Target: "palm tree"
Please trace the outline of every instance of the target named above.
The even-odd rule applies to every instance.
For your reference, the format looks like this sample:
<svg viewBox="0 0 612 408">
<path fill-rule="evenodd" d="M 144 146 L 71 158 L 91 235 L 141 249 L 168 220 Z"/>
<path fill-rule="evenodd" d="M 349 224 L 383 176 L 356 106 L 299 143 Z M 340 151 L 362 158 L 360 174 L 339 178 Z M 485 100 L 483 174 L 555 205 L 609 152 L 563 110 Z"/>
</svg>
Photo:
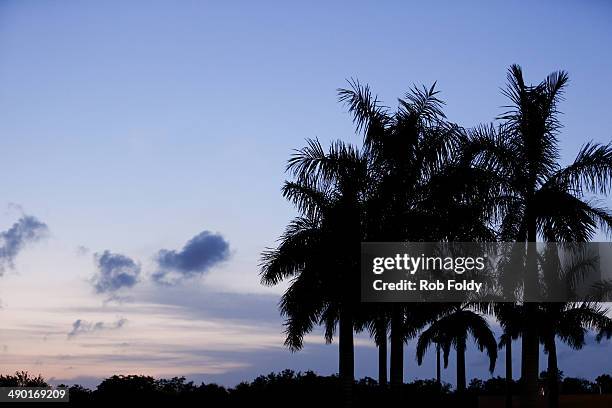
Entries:
<svg viewBox="0 0 612 408">
<path fill-rule="evenodd" d="M 506 408 L 512 408 L 513 393 L 512 392 L 513 375 L 512 364 L 512 343 L 513 339 L 508 333 L 504 333 L 500 338 L 498 345 L 499 349 L 505 348 L 505 376 L 506 380 L 505 389 L 505 404 Z"/>
<path fill-rule="evenodd" d="M 454 305 L 448 313 L 431 324 L 419 337 L 417 345 L 417 361 L 420 366 L 427 350 L 431 345 L 439 345 L 443 352 L 445 369 L 448 365 L 448 358 L 451 347 L 455 348 L 457 355 L 457 390 L 461 392 L 466 390 L 465 354 L 468 336 L 472 335 L 480 351 L 485 351 L 490 361 L 489 370 L 493 372 L 497 357 L 497 344 L 494 336 L 488 324 L 481 314 L 469 309 L 469 305 L 463 305 Z"/>
<path fill-rule="evenodd" d="M 353 336 L 354 320 L 359 293 L 359 282 L 360 242 L 365 239 L 363 233 L 364 207 L 363 203 L 371 185 L 369 161 L 367 156 L 352 146 L 336 141 L 326 153 L 318 141 L 310 139 L 306 147 L 296 152 L 289 161 L 288 169 L 296 180 L 286 182 L 283 188 L 283 195 L 295 205 L 300 213 L 288 226 L 277 248 L 262 253 L 262 284 L 273 285 L 290 278 L 292 283 L 280 300 L 281 313 L 286 319 L 286 345 L 292 350 L 299 350 L 303 345 L 303 336 L 319 324 L 325 325 L 326 341 L 331 342 L 338 325 L 339 349 L 339 374 L 344 394 L 345 405 L 350 407 L 352 385 L 354 381 L 354 355 Z"/>
<path fill-rule="evenodd" d="M 448 195 L 435 194 L 441 192 L 454 191 L 450 186 L 451 173 L 445 169 L 461 139 L 461 129 L 447 122 L 442 111 L 443 102 L 438 99 L 435 84 L 429 88 L 412 88 L 403 99 L 399 99 L 399 107 L 393 112 L 383 106 L 371 92 L 367 85 L 363 86 L 357 81 L 350 81 L 350 89 L 339 89 L 340 100 L 346 103 L 356 125 L 357 132 L 363 134 L 363 143 L 377 170 L 377 189 L 369 201 L 369 217 L 368 236 L 372 241 L 438 241 L 444 239 L 452 221 L 466 219 L 450 214 L 452 207 L 439 205 L 443 196 L 448 204 Z M 406 317 L 415 305 L 394 303 L 390 308 L 389 320 L 391 357 L 390 362 L 390 382 L 394 389 L 403 383 L 403 344 L 421 328 L 412 326 L 413 320 Z M 445 171 L 447 177 L 441 177 Z"/>
<path fill-rule="evenodd" d="M 574 349 L 581 349 L 585 344 L 585 336 L 589 329 L 601 331 L 612 324 L 612 320 L 607 316 L 608 310 L 597 303 L 587 302 L 578 304 L 558 302 L 559 303 L 543 303 L 540 308 L 541 317 L 539 330 L 540 334 L 540 339 L 548 356 L 547 378 L 548 382 L 548 399 L 550 408 L 555 408 L 559 406 L 558 370 L 556 344 L 556 337 Z M 597 340 L 602 340 L 600 335 Z"/>
<path fill-rule="evenodd" d="M 511 104 L 506 112 L 499 117 L 504 123 L 497 129 L 490 127 L 477 129 L 472 138 L 476 166 L 489 170 L 502 191 L 497 201 L 503 217 L 500 234 L 503 238 L 527 243 L 527 273 L 525 284 L 527 298 L 535 298 L 533 291 L 537 286 L 537 268 L 535 243 L 539 236 L 544 239 L 559 242 L 575 241 L 584 242 L 592 238 L 598 226 L 610 231 L 612 224 L 612 216 L 608 210 L 597 206 L 586 194 L 606 194 L 612 183 L 612 144 L 604 145 L 588 143 L 582 147 L 573 163 L 563 169 L 559 164 L 558 140 L 561 124 L 558 118 L 558 105 L 568 81 L 568 75 L 562 71 L 551 74 L 542 82 L 534 86 L 525 84 L 521 68 L 516 64 L 509 69 L 507 89 L 503 92 L 510 100 Z M 522 368 L 523 388 L 521 403 L 523 407 L 535 407 L 537 401 L 538 361 L 539 349 L 537 321 L 533 318 L 536 314 L 537 304 L 526 303 L 527 318 L 522 338 Z"/>
<path fill-rule="evenodd" d="M 366 329 L 368 330 L 378 349 L 378 383 L 382 388 L 386 388 L 388 382 L 387 377 L 387 351 L 389 327 L 389 309 L 386 305 L 380 304 L 371 304 L 360 308 L 360 313 L 356 320 L 356 330 L 359 331 Z"/>
<path fill-rule="evenodd" d="M 441 360 L 442 346 L 444 343 L 444 341 L 442 337 L 432 339 L 432 343 L 435 344 L 436 360 L 436 382 L 438 386 L 441 389 L 442 382 L 441 377 Z"/>
</svg>

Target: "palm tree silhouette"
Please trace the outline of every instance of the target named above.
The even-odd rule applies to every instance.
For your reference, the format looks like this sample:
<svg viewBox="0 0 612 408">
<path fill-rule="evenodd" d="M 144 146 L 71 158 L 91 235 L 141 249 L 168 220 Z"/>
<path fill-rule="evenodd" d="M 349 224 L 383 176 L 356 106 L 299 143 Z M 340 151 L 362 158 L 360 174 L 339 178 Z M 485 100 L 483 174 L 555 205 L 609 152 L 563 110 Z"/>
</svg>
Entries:
<svg viewBox="0 0 612 408">
<path fill-rule="evenodd" d="M 389 327 L 389 312 L 390 308 L 384 304 L 371 304 L 360 307 L 355 326 L 357 331 L 367 330 L 374 341 L 378 349 L 378 383 L 382 388 L 386 388 L 388 383 L 387 374 L 387 351 Z"/>
<path fill-rule="evenodd" d="M 547 376 L 548 384 L 548 399 L 550 408 L 557 408 L 559 404 L 559 386 L 556 341 L 557 337 L 574 349 L 581 349 L 585 344 L 585 336 L 588 330 L 603 330 L 612 324 L 612 320 L 607 315 L 609 310 L 594 302 L 572 303 L 559 302 L 555 303 L 543 303 L 540 307 L 541 316 L 539 329 L 540 339 L 548 356 Z"/>
<path fill-rule="evenodd" d="M 309 140 L 306 147 L 296 152 L 289 161 L 287 169 L 296 180 L 286 182 L 283 188 L 283 195 L 295 205 L 301 214 L 289 224 L 277 248 L 265 251 L 262 255 L 262 284 L 273 285 L 290 278 L 292 283 L 280 300 L 281 313 L 286 319 L 286 344 L 292 351 L 303 347 L 303 337 L 318 324 L 324 325 L 326 341 L 331 342 L 338 325 L 339 349 L 339 374 L 344 395 L 345 405 L 350 406 L 354 376 L 354 353 L 353 336 L 354 320 L 359 298 L 359 281 L 360 243 L 363 239 L 364 201 L 371 184 L 370 163 L 367 156 L 352 146 L 339 141 L 332 144 L 327 153 L 317 140 Z"/>
<path fill-rule="evenodd" d="M 527 242 L 527 258 L 526 295 L 533 298 L 533 291 L 537 286 L 537 271 L 535 243 L 539 236 L 545 240 L 560 242 L 574 241 L 583 242 L 592 238 L 598 226 L 608 231 L 612 226 L 612 216 L 608 210 L 597 206 L 595 202 L 584 196 L 588 194 L 604 194 L 609 190 L 612 180 L 612 144 L 603 145 L 588 143 L 582 147 L 573 163 L 563 169 L 559 164 L 558 135 L 562 126 L 558 118 L 558 105 L 568 81 L 568 75 L 562 71 L 551 74 L 538 85 L 526 85 L 521 68 L 514 64 L 508 71 L 508 85 L 504 93 L 512 103 L 499 118 L 504 122 L 498 128 L 482 127 L 475 131 L 472 140 L 477 166 L 488 169 L 503 192 L 498 199 L 500 211 L 504 213 L 500 234 L 502 239 Z M 538 391 L 538 323 L 535 319 L 537 304 L 527 303 L 526 323 L 522 338 L 522 367 L 523 389 L 521 403 L 522 407 L 536 407 Z"/>
<path fill-rule="evenodd" d="M 457 389 L 460 393 L 466 390 L 465 353 L 469 334 L 473 337 L 480 351 L 485 351 L 490 361 L 489 370 L 493 372 L 497 357 L 497 344 L 494 336 L 488 324 L 481 314 L 469 309 L 469 304 L 452 306 L 450 311 L 442 317 L 432 323 L 426 330 L 422 332 L 418 339 L 416 353 L 418 364 L 421 365 L 427 349 L 432 345 L 439 346 L 443 352 L 445 369 L 448 365 L 448 359 L 451 348 L 455 348 L 457 356 Z"/>
<path fill-rule="evenodd" d="M 458 127 L 446 122 L 442 109 L 443 102 L 438 99 L 435 84 L 429 88 L 412 88 L 399 103 L 397 110 L 391 111 L 380 103 L 377 97 L 372 95 L 368 85 L 363 86 L 357 81 L 349 81 L 350 89 L 338 89 L 340 101 L 346 103 L 355 123 L 357 132 L 363 134 L 363 144 L 376 168 L 377 182 L 376 193 L 369 199 L 368 239 L 372 241 L 437 241 L 443 220 L 424 205 L 424 197 L 435 190 L 430 182 L 452 156 L 453 151 L 459 140 Z M 407 327 L 406 315 L 412 305 L 396 303 L 390 306 L 389 316 L 390 344 L 390 385 L 396 390 L 403 382 L 403 343 L 413 334 L 415 327 Z"/>
</svg>

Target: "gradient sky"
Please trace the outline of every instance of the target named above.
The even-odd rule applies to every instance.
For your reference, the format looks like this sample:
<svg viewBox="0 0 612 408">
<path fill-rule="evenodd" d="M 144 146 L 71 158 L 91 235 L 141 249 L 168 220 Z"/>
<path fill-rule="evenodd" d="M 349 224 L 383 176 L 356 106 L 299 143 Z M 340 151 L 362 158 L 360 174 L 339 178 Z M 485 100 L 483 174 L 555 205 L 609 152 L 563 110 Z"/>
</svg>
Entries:
<svg viewBox="0 0 612 408">
<path fill-rule="evenodd" d="M 493 120 L 506 102 L 500 93 L 509 64 L 520 63 L 529 82 L 538 82 L 553 70 L 567 69 L 571 80 L 563 105 L 562 162 L 569 162 L 582 143 L 591 140 L 608 143 L 612 138 L 610 99 L 612 92 L 612 4 L 606 1 L 476 2 L 311 2 L 300 4 L 292 2 L 116 1 L 99 2 L 2 0 L 0 8 L 0 229 L 7 232 L 28 214 L 45 224 L 38 240 L 23 238 L 11 263 L 0 264 L 0 373 L 24 369 L 60 381 L 94 384 L 109 374 L 143 373 L 158 376 L 185 375 L 192 379 L 232 384 L 272 370 L 309 368 L 325 374 L 336 371 L 336 345 L 325 345 L 318 334 L 309 337 L 304 351 L 292 354 L 282 347 L 282 325 L 275 305 L 284 287 L 264 288 L 258 282 L 258 256 L 265 247 L 272 246 L 295 211 L 280 196 L 284 165 L 292 150 L 303 146 L 305 138 L 358 140 L 343 106 L 337 103 L 336 91 L 350 76 L 369 83 L 390 107 L 411 85 L 438 82 L 449 119 L 468 127 Z M 570 375 L 592 377 L 611 369 L 612 346 L 590 343 L 580 355 L 560 349 L 560 368 Z M 376 376 L 376 351 L 366 336 L 357 338 L 356 375 Z M 406 378 L 434 376 L 431 358 L 417 368 L 411 343 L 406 356 Z M 468 351 L 468 377 L 487 377 L 485 358 L 473 350 Z M 191 266 L 201 251 L 219 256 L 196 272 Z M 153 277 L 165 268 L 176 268 L 173 285 L 159 283 Z M 127 276 L 116 276 L 103 265 L 128 267 Z M 110 264 L 99 264 L 105 250 L 115 257 Z M 446 381 L 455 381 L 452 367 L 443 374 Z M 165 248 L 165 263 L 156 257 Z"/>
</svg>

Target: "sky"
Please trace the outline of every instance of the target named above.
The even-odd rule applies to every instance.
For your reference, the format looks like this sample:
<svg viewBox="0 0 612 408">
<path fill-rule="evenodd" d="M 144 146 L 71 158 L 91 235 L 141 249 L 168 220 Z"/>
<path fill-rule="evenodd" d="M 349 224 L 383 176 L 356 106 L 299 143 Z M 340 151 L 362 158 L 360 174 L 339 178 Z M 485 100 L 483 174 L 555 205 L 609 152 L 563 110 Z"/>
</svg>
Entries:
<svg viewBox="0 0 612 408">
<path fill-rule="evenodd" d="M 520 63 L 529 82 L 539 82 L 551 71 L 566 69 L 571 79 L 562 106 L 561 162 L 569 163 L 582 144 L 591 140 L 606 143 L 612 139 L 612 121 L 609 98 L 612 93 L 612 4 L 606 1 L 422 2 L 307 2 L 108 1 L 104 2 L 1 0 L 0 5 L 0 263 L 0 373 L 27 370 L 55 381 L 93 386 L 111 374 L 183 375 L 194 380 L 232 385 L 270 371 L 288 368 L 330 374 L 337 370 L 337 345 L 325 345 L 319 331 L 308 337 L 303 351 L 292 353 L 283 347 L 282 321 L 276 307 L 284 287 L 263 287 L 259 282 L 259 253 L 274 244 L 295 211 L 280 195 L 287 158 L 308 139 L 359 141 L 345 107 L 338 103 L 336 90 L 353 77 L 370 84 L 385 104 L 392 106 L 413 85 L 437 83 L 449 119 L 467 127 L 494 120 L 506 103 L 501 93 L 509 64 Z M 611 369 L 612 345 L 590 341 L 579 355 L 560 346 L 560 367 L 566 374 L 591 378 Z M 376 376 L 376 350 L 367 335 L 356 339 L 356 376 Z M 407 345 L 405 378 L 434 377 L 433 355 L 417 368 L 413 344 Z M 468 353 L 468 377 L 488 377 L 486 358 L 472 348 Z M 442 377 L 454 383 L 453 363 Z M 503 375 L 502 361 L 494 374 Z"/>
</svg>

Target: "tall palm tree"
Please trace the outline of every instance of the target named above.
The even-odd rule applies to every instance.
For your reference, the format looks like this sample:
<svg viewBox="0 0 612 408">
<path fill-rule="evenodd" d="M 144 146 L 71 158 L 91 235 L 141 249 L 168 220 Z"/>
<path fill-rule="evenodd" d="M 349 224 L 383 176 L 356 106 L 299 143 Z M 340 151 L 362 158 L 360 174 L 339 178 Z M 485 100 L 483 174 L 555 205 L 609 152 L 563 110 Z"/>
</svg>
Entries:
<svg viewBox="0 0 612 408">
<path fill-rule="evenodd" d="M 503 192 L 498 199 L 500 210 L 504 215 L 501 227 L 501 237 L 527 243 L 527 260 L 526 291 L 537 289 L 537 269 L 535 243 L 538 237 L 558 242 L 571 241 L 583 242 L 591 239 L 599 226 L 609 231 L 612 226 L 612 216 L 608 210 L 597 206 L 587 195 L 605 194 L 612 185 L 612 144 L 604 145 L 588 143 L 582 147 L 573 163 L 564 168 L 559 165 L 558 137 L 561 127 L 559 119 L 558 105 L 568 81 L 568 75 L 562 71 L 551 74 L 538 85 L 526 85 L 521 68 L 514 64 L 508 71 L 508 85 L 504 93 L 511 100 L 508 110 L 499 117 L 503 122 L 499 128 L 479 128 L 472 139 L 476 165 L 491 172 Z M 527 302 L 525 327 L 522 338 L 522 368 L 523 388 L 521 403 L 522 407 L 535 407 L 537 402 L 539 353 L 538 324 L 536 320 L 537 304 Z M 534 293 L 526 293 L 527 297 L 533 297 Z"/>
<path fill-rule="evenodd" d="M 354 350 L 353 339 L 354 319 L 359 297 L 359 282 L 360 242 L 364 240 L 363 221 L 366 217 L 363 203 L 371 186 L 369 160 L 364 154 L 352 146 L 339 142 L 333 143 L 327 153 L 317 140 L 309 140 L 306 147 L 296 152 L 289 161 L 288 170 L 296 180 L 286 182 L 283 188 L 283 195 L 295 205 L 300 213 L 288 226 L 277 248 L 265 251 L 262 255 L 262 284 L 273 285 L 290 278 L 292 283 L 280 300 L 280 311 L 286 319 L 286 345 L 292 350 L 299 350 L 303 345 L 303 336 L 319 324 L 325 325 L 326 341 L 331 341 L 338 325 L 339 349 L 339 374 L 344 394 L 345 406 L 351 406 L 351 390 L 354 379 Z"/>
<path fill-rule="evenodd" d="M 369 201 L 370 224 L 368 228 L 368 235 L 371 241 L 438 241 L 446 239 L 449 234 L 449 226 L 458 225 L 457 220 L 467 220 L 464 206 L 451 195 L 458 187 L 451 180 L 459 178 L 458 171 L 450 172 L 453 156 L 462 138 L 461 129 L 455 125 L 447 122 L 442 110 L 443 102 L 439 99 L 435 84 L 429 88 L 413 87 L 399 103 L 397 110 L 391 111 L 380 103 L 367 86 L 363 86 L 357 81 L 350 81 L 350 89 L 339 89 L 340 100 L 346 103 L 356 125 L 357 131 L 363 134 L 363 144 L 377 169 L 377 189 Z M 392 387 L 396 388 L 403 383 L 403 343 L 416 334 L 419 328 L 414 326 L 414 319 L 408 317 L 415 305 L 394 303 L 390 308 L 389 319 L 391 357 L 390 362 L 390 380 Z"/>
<path fill-rule="evenodd" d="M 506 383 L 505 386 L 505 404 L 506 408 L 512 408 L 513 393 L 512 392 L 513 375 L 512 364 L 512 343 L 513 339 L 508 333 L 504 333 L 500 338 L 498 345 L 499 349 L 505 348 L 505 379 Z"/>
<path fill-rule="evenodd" d="M 469 305 L 454 305 L 449 313 L 432 323 L 419 337 L 416 350 L 418 364 L 421 365 L 425 354 L 428 348 L 433 345 L 440 345 L 444 356 L 444 367 L 448 367 L 448 358 L 451 348 L 455 348 L 457 356 L 457 390 L 461 392 L 466 390 L 465 352 L 469 335 L 473 337 L 480 351 L 486 351 L 490 363 L 489 370 L 493 372 L 497 357 L 497 344 L 494 336 L 487 322 L 481 314 L 469 309 Z"/>
</svg>

